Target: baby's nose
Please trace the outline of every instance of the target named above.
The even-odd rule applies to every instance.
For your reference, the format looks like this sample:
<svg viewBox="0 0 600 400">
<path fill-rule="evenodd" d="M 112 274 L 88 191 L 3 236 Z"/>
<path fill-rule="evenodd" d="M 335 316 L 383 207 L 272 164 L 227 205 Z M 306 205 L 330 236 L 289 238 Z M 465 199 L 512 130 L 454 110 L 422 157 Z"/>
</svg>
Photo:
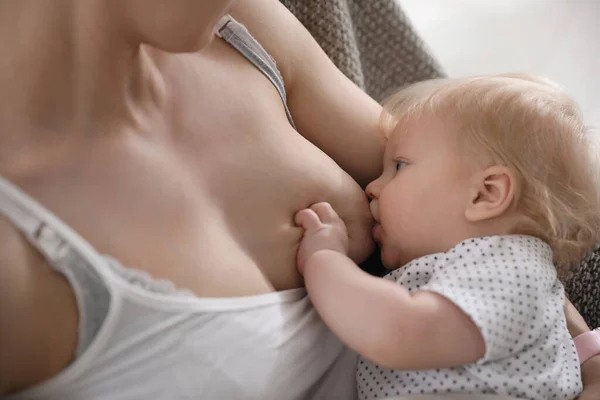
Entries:
<svg viewBox="0 0 600 400">
<path fill-rule="evenodd" d="M 369 199 L 372 200 L 378 198 L 379 191 L 378 184 L 378 179 L 377 179 L 368 184 L 365 190 L 366 193 Z"/>
</svg>

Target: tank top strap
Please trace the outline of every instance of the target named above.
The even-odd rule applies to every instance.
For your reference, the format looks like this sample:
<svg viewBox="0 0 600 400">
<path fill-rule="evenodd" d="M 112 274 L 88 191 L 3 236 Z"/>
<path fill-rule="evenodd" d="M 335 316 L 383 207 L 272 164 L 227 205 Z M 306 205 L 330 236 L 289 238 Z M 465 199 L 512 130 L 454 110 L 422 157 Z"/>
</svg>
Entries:
<svg viewBox="0 0 600 400">
<path fill-rule="evenodd" d="M 100 329 L 103 322 L 108 313 L 113 296 L 108 282 L 109 274 L 106 270 L 105 260 L 82 238 L 54 215 L 15 185 L 0 176 L 0 215 L 4 215 L 23 235 L 26 239 L 44 258 L 49 266 L 66 277 L 74 292 L 77 304 L 79 316 L 79 328 L 76 355 L 80 355 L 89 345 Z"/>
</svg>

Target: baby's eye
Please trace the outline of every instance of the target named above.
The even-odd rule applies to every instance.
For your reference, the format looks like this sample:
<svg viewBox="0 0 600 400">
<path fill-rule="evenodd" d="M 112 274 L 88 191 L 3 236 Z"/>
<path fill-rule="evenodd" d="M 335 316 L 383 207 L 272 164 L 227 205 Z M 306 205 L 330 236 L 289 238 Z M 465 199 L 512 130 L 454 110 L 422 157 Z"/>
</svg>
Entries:
<svg viewBox="0 0 600 400">
<path fill-rule="evenodd" d="M 408 164 L 404 161 L 397 161 L 396 164 L 396 168 L 397 172 L 399 170 L 406 165 Z"/>
</svg>

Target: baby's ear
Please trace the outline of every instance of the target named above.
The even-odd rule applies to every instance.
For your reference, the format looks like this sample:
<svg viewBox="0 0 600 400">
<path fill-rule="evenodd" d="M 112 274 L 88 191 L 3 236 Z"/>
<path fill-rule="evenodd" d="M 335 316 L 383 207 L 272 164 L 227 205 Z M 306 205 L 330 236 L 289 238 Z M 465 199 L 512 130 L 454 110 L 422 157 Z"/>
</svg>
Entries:
<svg viewBox="0 0 600 400">
<path fill-rule="evenodd" d="M 509 168 L 501 165 L 494 165 L 474 175 L 471 191 L 465 213 L 467 220 L 471 222 L 476 222 L 494 218 L 502 215 L 509 209 L 513 202 L 515 196 L 516 186 L 516 181 L 515 176 Z"/>
</svg>

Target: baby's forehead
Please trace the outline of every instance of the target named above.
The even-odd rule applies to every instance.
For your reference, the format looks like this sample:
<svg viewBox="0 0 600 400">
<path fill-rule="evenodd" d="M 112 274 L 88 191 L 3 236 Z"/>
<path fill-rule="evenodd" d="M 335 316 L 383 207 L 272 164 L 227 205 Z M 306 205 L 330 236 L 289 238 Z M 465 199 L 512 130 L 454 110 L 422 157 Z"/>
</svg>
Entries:
<svg viewBox="0 0 600 400">
<path fill-rule="evenodd" d="M 434 124 L 431 118 L 424 116 L 404 116 L 398 120 L 396 124 L 387 132 L 386 143 L 396 143 L 408 140 L 412 138 L 418 138 L 426 131 L 431 130 Z"/>
<path fill-rule="evenodd" d="M 443 120 L 430 115 L 422 115 L 418 117 L 413 116 L 400 119 L 389 133 L 386 139 L 386 148 L 393 152 L 395 149 L 412 148 L 419 148 L 436 145 L 448 145 L 461 142 L 458 137 L 457 133 L 450 121 Z"/>
<path fill-rule="evenodd" d="M 414 144 L 420 140 L 418 136 L 418 128 L 413 125 L 415 124 L 408 124 L 404 121 L 400 120 L 392 129 L 390 129 L 386 137 L 385 144 L 385 151 L 386 157 L 396 157 L 398 150 L 407 149 L 410 147 L 414 147 Z"/>
</svg>

